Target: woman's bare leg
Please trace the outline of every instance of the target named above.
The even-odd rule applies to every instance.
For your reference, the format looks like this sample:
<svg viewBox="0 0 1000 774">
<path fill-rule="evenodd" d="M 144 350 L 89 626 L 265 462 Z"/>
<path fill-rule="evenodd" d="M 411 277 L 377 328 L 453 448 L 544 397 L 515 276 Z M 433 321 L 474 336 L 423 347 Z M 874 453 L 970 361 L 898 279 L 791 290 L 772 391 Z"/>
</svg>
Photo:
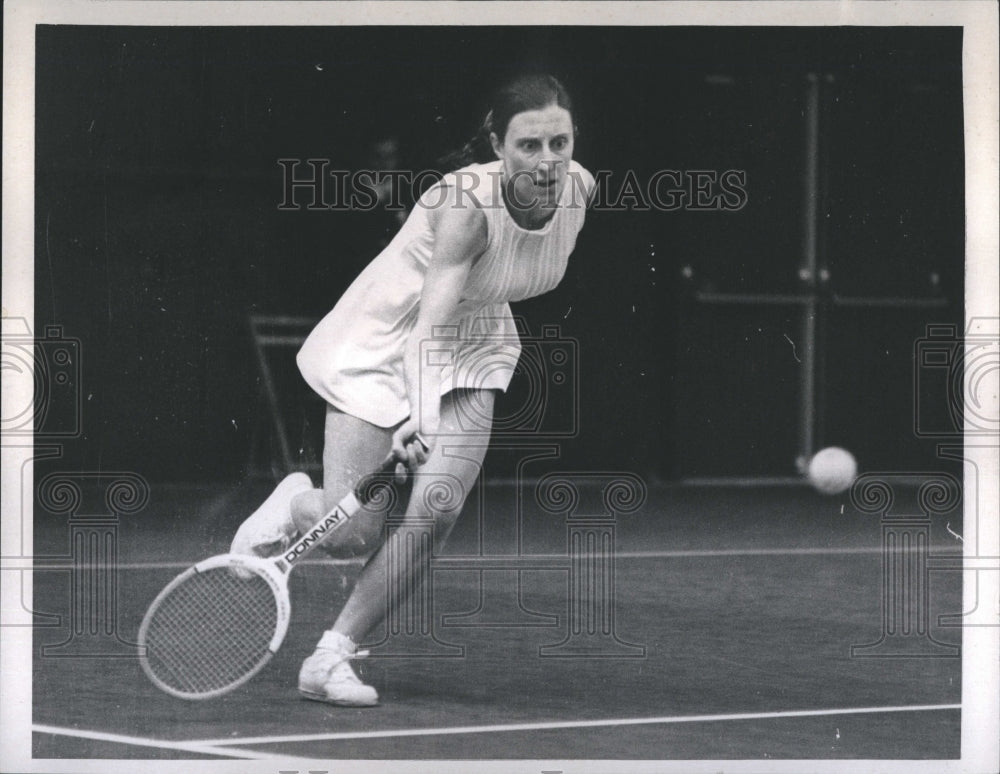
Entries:
<svg viewBox="0 0 1000 774">
<path fill-rule="evenodd" d="M 477 480 L 488 444 L 494 397 L 493 391 L 453 391 L 442 399 L 440 434 L 427 461 L 416 470 L 402 527 L 409 521 L 434 519 L 434 550 L 440 550 L 456 522 L 466 498 Z M 409 578 L 402 578 L 405 568 L 389 566 L 386 549 L 383 545 L 364 568 L 345 606 L 332 629 L 358 643 L 386 618 L 386 589 L 413 588 Z M 389 600 L 389 604 L 398 604 L 403 600 Z"/>
<path fill-rule="evenodd" d="M 323 459 L 324 475 L 323 488 L 300 493 L 292 502 L 292 517 L 299 532 L 305 532 L 331 511 L 344 496 L 350 492 L 361 477 L 377 467 L 386 459 L 391 447 L 392 428 L 381 428 L 328 405 L 326 420 Z M 348 524 L 330 535 L 320 547 L 328 553 L 340 557 L 367 555 L 375 549 L 382 534 L 385 512 L 367 507 L 355 515 Z"/>
</svg>

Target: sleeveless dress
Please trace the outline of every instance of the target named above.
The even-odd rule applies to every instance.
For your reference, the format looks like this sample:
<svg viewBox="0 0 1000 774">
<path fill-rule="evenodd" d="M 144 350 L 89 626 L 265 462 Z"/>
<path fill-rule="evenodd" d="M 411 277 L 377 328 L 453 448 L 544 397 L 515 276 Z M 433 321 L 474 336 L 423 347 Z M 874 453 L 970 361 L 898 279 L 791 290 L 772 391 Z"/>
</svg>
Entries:
<svg viewBox="0 0 1000 774">
<path fill-rule="evenodd" d="M 473 265 L 452 318 L 434 330 L 434 339 L 443 342 L 439 349 L 432 340 L 423 346 L 426 357 L 444 356 L 441 386 L 442 395 L 456 388 L 507 389 L 520 353 L 520 342 L 508 302 L 526 299 L 550 291 L 560 282 L 584 220 L 586 206 L 594 186 L 594 177 L 576 162 L 571 162 L 557 209 L 545 226 L 535 231 L 518 227 L 504 204 L 500 187 L 501 161 L 468 166 L 444 177 L 423 195 L 395 238 L 358 276 L 331 311 L 309 335 L 296 357 L 302 377 L 317 393 L 336 408 L 381 427 L 393 427 L 411 415 L 404 379 L 403 356 L 408 337 L 416 322 L 425 274 L 434 249 L 434 234 L 428 219 L 429 211 L 447 201 L 447 186 L 458 186 L 463 203 L 483 209 L 487 222 L 487 248 Z"/>
</svg>

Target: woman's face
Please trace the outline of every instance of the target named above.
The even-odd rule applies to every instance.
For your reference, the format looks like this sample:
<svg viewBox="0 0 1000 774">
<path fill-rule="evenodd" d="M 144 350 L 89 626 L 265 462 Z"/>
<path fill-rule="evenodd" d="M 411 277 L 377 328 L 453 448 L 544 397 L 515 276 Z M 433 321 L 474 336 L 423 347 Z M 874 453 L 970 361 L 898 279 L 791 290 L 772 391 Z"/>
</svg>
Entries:
<svg viewBox="0 0 1000 774">
<path fill-rule="evenodd" d="M 491 139 L 496 156 L 503 161 L 509 204 L 521 210 L 549 209 L 556 205 L 565 183 L 569 165 L 573 152 L 573 124 L 570 112 L 554 103 L 544 108 L 517 113 L 511 118 L 502 142 L 494 132 Z"/>
</svg>

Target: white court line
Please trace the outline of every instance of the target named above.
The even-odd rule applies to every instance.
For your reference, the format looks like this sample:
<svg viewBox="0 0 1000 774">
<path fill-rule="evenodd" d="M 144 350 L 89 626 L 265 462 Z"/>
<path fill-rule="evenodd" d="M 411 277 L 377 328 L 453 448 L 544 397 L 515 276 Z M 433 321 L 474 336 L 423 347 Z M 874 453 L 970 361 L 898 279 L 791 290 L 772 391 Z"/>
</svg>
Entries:
<svg viewBox="0 0 1000 774">
<path fill-rule="evenodd" d="M 313 760 L 306 758 L 296 758 L 292 756 L 232 749 L 222 749 L 214 745 L 202 742 L 160 740 L 94 731 L 60 727 L 37 724 L 32 724 L 33 732 L 101 741 L 136 746 L 175 750 L 201 754 L 209 754 L 223 757 L 251 759 Z M 228 744 L 238 744 L 239 740 L 230 740 Z"/>
<path fill-rule="evenodd" d="M 295 742 L 347 740 L 404 737 L 496 733 L 543 730 L 646 725 L 683 724 L 688 723 L 817 717 L 844 715 L 933 711 L 961 709 L 961 704 L 929 705 L 855 708 L 732 714 L 677 716 L 592 720 L 521 723 L 501 725 L 489 725 L 345 732 L 293 735 L 277 737 L 255 737 L 230 739 L 200 740 L 191 744 L 224 746 L 230 744 L 281 744 Z"/>
<path fill-rule="evenodd" d="M 704 549 L 649 551 L 616 551 L 614 557 L 621 559 L 721 558 L 765 556 L 802 556 L 878 554 L 884 550 L 881 546 L 862 547 L 804 548 L 720 549 L 716 550 Z M 196 559 L 178 561 L 118 563 L 116 567 L 123 570 L 142 570 L 185 569 L 209 557 L 203 556 Z M 32 563 L 31 557 L 12 557 L 10 563 L 5 556 L 3 569 L 34 570 L 38 571 L 71 569 L 70 561 L 58 564 L 45 564 L 43 560 Z M 450 559 L 456 562 L 473 562 L 479 559 L 486 561 L 502 559 L 506 557 L 517 560 L 517 554 L 479 555 L 446 554 L 439 557 L 442 561 L 441 568 L 445 570 Z M 362 558 L 330 559 L 305 559 L 300 565 L 345 566 L 361 565 L 366 561 Z M 541 560 L 568 560 L 570 555 L 565 554 L 523 554 L 522 557 Z"/>
</svg>

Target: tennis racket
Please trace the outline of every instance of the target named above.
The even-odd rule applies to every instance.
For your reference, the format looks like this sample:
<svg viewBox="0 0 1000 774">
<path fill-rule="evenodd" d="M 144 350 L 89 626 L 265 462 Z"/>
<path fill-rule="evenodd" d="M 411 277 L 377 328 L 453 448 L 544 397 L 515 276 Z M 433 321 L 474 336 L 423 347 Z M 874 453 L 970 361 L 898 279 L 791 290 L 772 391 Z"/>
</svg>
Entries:
<svg viewBox="0 0 1000 774">
<path fill-rule="evenodd" d="M 280 556 L 270 559 L 227 553 L 206 559 L 174 578 L 154 600 L 143 619 L 137 640 L 142 649 L 141 666 L 154 684 L 167 693 L 183 699 L 200 700 L 221 696 L 245 683 L 262 670 L 280 646 L 287 632 L 291 610 L 288 586 L 289 572 L 333 531 L 340 528 L 363 507 L 374 499 L 387 483 L 398 461 L 390 457 L 375 471 L 363 477 L 354 488 L 335 508 Z"/>
</svg>

